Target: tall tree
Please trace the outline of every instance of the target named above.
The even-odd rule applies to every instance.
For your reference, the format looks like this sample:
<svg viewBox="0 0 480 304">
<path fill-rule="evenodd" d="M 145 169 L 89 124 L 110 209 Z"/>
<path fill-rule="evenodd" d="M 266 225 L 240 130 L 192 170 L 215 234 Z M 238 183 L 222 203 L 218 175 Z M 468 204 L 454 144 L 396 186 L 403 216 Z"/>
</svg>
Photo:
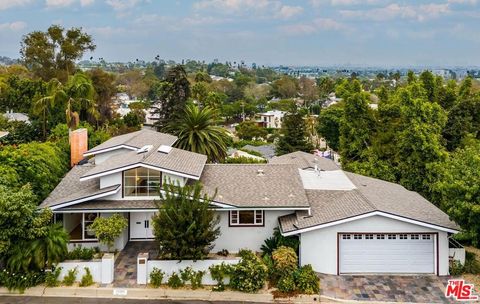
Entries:
<svg viewBox="0 0 480 304">
<path fill-rule="evenodd" d="M 455 103 L 448 114 L 448 119 L 445 127 L 442 134 L 447 142 L 447 149 L 451 151 L 455 150 L 467 136 L 472 136 L 480 139 L 480 95 L 472 96 L 468 95 L 465 97 L 460 97 Z"/>
<path fill-rule="evenodd" d="M 172 259 L 191 259 L 196 260 L 205 258 L 213 247 L 216 239 L 220 234 L 220 228 L 218 227 L 219 219 L 214 210 L 210 208 L 210 204 L 213 198 L 207 195 L 202 193 L 202 186 L 198 183 L 182 187 L 172 183 L 166 183 L 164 186 L 164 192 L 160 192 L 160 200 L 158 203 L 158 211 L 153 218 L 153 229 L 155 237 L 159 244 L 160 253 L 164 257 Z"/>
<path fill-rule="evenodd" d="M 318 132 L 326 141 L 329 147 L 334 150 L 339 151 L 340 129 L 341 122 L 344 115 L 344 108 L 343 104 L 337 104 L 321 110 L 318 120 Z"/>
<path fill-rule="evenodd" d="M 190 85 L 184 68 L 180 65 L 176 65 L 168 70 L 165 80 L 166 81 L 161 83 L 156 91 L 153 95 L 155 100 L 153 104 L 155 110 L 154 112 L 159 115 L 159 119 L 155 124 L 156 128 L 160 131 L 165 129 L 171 123 L 179 118 L 183 113 L 187 101 L 190 96 Z"/>
<path fill-rule="evenodd" d="M 53 25 L 48 28 L 46 32 L 36 31 L 30 33 L 23 37 L 20 53 L 24 64 L 37 76 L 47 81 L 54 77 L 62 81 L 66 81 L 69 75 L 75 73 L 75 61 L 83 57 L 86 51 L 94 51 L 96 47 L 91 36 L 83 32 L 81 28 L 73 28 L 66 30 L 61 26 L 57 25 Z"/>
<path fill-rule="evenodd" d="M 89 71 L 87 75 L 91 78 L 92 85 L 95 91 L 95 98 L 96 102 L 97 110 L 99 114 L 99 123 L 103 124 L 104 123 L 112 118 L 113 114 L 112 108 L 113 104 L 112 99 L 115 94 L 117 90 L 114 84 L 115 79 L 115 75 L 111 73 L 106 72 L 101 69 L 94 69 Z"/>
<path fill-rule="evenodd" d="M 216 125 L 217 121 L 214 119 L 217 115 L 214 110 L 208 107 L 200 108 L 193 104 L 188 104 L 179 119 L 170 122 L 166 130 L 177 136 L 179 140 L 174 144 L 178 148 L 206 155 L 209 162 L 220 162 L 227 156 L 227 145 L 230 140 L 228 133 L 223 127 Z"/>
<path fill-rule="evenodd" d="M 281 155 L 297 151 L 311 152 L 313 149 L 313 145 L 308 141 L 307 136 L 306 126 L 304 116 L 295 108 L 288 113 L 284 116 L 282 123 L 281 134 L 282 135 L 279 139 L 276 146 L 276 154 Z"/>
</svg>

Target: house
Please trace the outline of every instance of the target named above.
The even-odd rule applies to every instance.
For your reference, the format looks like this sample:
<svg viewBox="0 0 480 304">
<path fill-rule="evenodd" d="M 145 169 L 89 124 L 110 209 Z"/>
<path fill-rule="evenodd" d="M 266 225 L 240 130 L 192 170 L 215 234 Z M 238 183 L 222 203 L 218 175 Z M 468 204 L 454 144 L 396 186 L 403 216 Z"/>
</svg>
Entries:
<svg viewBox="0 0 480 304">
<path fill-rule="evenodd" d="M 268 164 L 206 164 L 206 156 L 172 147 L 177 137 L 144 129 L 139 131 L 115 137 L 82 154 L 90 159 L 74 166 L 42 204 L 42 208 L 51 208 L 57 221 L 61 221 L 71 236 L 71 245 L 98 246 L 98 242 L 89 227 L 95 218 L 119 213 L 128 219 L 129 225 L 114 244 L 119 251 L 130 241 L 154 239 L 151 217 L 157 209 L 154 200 L 158 198 L 157 187 L 173 180 L 183 185 L 197 181 L 202 182 L 206 194 L 215 195 L 211 206 L 219 214 L 221 234 L 215 242 L 214 251 L 225 249 L 234 253 L 243 248 L 259 251 L 264 240 L 272 235 L 274 228 L 278 227 L 284 236 L 298 236 L 300 241 L 299 258 L 301 264 L 311 264 L 316 271 L 329 274 L 366 273 L 414 273 L 447 275 L 449 267 L 449 237 L 460 229 L 440 210 L 417 193 L 407 190 L 399 185 L 343 171 L 331 160 L 303 152 L 296 152 L 272 158 Z"/>
<path fill-rule="evenodd" d="M 18 121 L 23 122 L 27 124 L 30 124 L 29 116 L 23 113 L 18 113 L 11 111 L 7 111 L 7 113 L 4 113 L 3 116 L 9 121 Z"/>
<path fill-rule="evenodd" d="M 259 115 L 261 119 L 257 122 L 262 126 L 268 128 L 281 128 L 283 118 L 286 112 L 278 110 L 272 110 L 264 113 L 260 113 Z"/>
</svg>

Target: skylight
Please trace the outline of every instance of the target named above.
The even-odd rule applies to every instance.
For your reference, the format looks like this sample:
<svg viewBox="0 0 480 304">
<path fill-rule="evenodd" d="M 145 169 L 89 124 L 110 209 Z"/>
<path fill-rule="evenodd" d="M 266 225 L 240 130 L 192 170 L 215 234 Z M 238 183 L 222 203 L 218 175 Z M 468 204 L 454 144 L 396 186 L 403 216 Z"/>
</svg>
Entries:
<svg viewBox="0 0 480 304">
<path fill-rule="evenodd" d="M 145 153 L 149 151 L 153 146 L 154 145 L 146 145 L 144 146 L 137 151 L 137 154 Z"/>
<path fill-rule="evenodd" d="M 160 146 L 157 151 L 161 153 L 169 154 L 172 149 L 172 147 L 170 146 L 164 145 L 160 145 Z"/>
</svg>

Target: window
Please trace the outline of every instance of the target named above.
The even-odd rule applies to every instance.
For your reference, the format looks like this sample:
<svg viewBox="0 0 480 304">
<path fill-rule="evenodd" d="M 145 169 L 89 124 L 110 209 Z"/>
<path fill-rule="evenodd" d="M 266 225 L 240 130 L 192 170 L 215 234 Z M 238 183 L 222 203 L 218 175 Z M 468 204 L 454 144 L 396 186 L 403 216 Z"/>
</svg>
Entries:
<svg viewBox="0 0 480 304">
<path fill-rule="evenodd" d="M 395 240 L 396 239 L 396 235 L 394 234 L 388 234 L 388 239 L 391 240 Z"/>
<path fill-rule="evenodd" d="M 236 210 L 234 211 L 230 211 L 230 226 L 263 226 L 264 224 L 264 212 L 261 210 Z"/>
<path fill-rule="evenodd" d="M 84 213 L 83 216 L 83 230 L 84 236 L 83 234 L 83 239 L 97 239 L 93 230 L 88 227 L 93 224 L 94 220 L 100 215 L 97 213 Z"/>
<path fill-rule="evenodd" d="M 351 239 L 351 235 L 349 234 L 343 234 L 342 237 L 342 239 Z"/>
<path fill-rule="evenodd" d="M 373 240 L 374 239 L 374 235 L 372 234 L 366 234 L 365 237 L 366 240 Z"/>
<path fill-rule="evenodd" d="M 408 238 L 407 234 L 400 234 L 399 237 L 400 240 L 404 240 L 408 239 Z"/>
<path fill-rule="evenodd" d="M 128 197 L 135 196 L 158 196 L 158 190 L 161 186 L 161 172 L 141 167 L 125 171 L 124 172 L 124 196 Z"/>
<path fill-rule="evenodd" d="M 385 235 L 383 234 L 377 234 L 376 237 L 377 241 L 379 239 L 383 239 L 381 240 L 385 239 Z"/>
<path fill-rule="evenodd" d="M 430 240 L 431 238 L 431 236 L 427 234 L 423 234 L 425 235 L 422 235 L 422 239 L 425 240 Z"/>
<path fill-rule="evenodd" d="M 359 234 L 354 234 L 354 238 L 355 240 L 359 240 L 363 239 L 363 235 Z"/>
<path fill-rule="evenodd" d="M 413 240 L 418 240 L 419 239 L 419 235 L 417 234 L 412 234 L 410 238 Z"/>
</svg>

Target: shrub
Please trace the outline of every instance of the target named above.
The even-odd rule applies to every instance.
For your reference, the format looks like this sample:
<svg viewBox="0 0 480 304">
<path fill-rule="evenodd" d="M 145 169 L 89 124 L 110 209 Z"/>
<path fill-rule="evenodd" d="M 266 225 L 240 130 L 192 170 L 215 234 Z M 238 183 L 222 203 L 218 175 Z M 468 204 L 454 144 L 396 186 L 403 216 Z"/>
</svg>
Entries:
<svg viewBox="0 0 480 304">
<path fill-rule="evenodd" d="M 165 273 L 156 267 L 155 266 L 150 274 L 150 283 L 153 287 L 158 288 L 162 283 Z"/>
<path fill-rule="evenodd" d="M 85 267 L 85 273 L 82 277 L 80 283 L 80 287 L 85 287 L 90 286 L 94 284 L 93 277 L 89 268 L 87 267 Z"/>
<path fill-rule="evenodd" d="M 184 285 L 181 279 L 176 272 L 173 272 L 169 278 L 167 282 L 167 285 L 172 288 L 176 289 L 183 286 Z"/>
<path fill-rule="evenodd" d="M 466 250 L 466 254 L 465 261 L 464 270 L 466 273 L 475 274 L 480 274 L 480 263 L 478 259 L 476 257 L 475 253 L 467 251 Z"/>
<path fill-rule="evenodd" d="M 298 259 L 297 255 L 293 249 L 285 246 L 281 246 L 273 252 L 272 257 L 274 264 L 275 273 L 280 277 L 287 275 L 291 275 L 298 267 Z"/>
<path fill-rule="evenodd" d="M 268 274 L 268 269 L 256 255 L 251 251 L 242 250 L 241 254 L 241 258 L 240 262 L 232 267 L 232 271 L 231 275 L 230 286 L 234 289 L 241 291 L 249 292 L 253 292 L 257 291 L 263 287 L 267 278 Z"/>
<path fill-rule="evenodd" d="M 58 286 L 60 282 L 59 281 L 58 279 L 61 272 L 62 267 L 56 267 L 50 272 L 46 272 L 45 275 L 45 285 L 48 287 L 54 287 Z"/>
<path fill-rule="evenodd" d="M 77 273 L 78 273 L 77 267 L 74 268 L 69 270 L 63 280 L 63 284 L 67 286 L 71 286 L 75 282 Z"/>
<path fill-rule="evenodd" d="M 218 250 L 217 255 L 224 256 L 225 256 L 225 257 L 229 255 L 229 251 L 227 249 L 223 249 L 219 251 Z"/>
<path fill-rule="evenodd" d="M 223 283 L 224 278 L 230 275 L 232 270 L 232 265 L 227 264 L 223 262 L 221 264 L 211 265 L 209 268 L 210 274 L 213 280 L 217 281 L 217 287 L 219 287 L 223 292 L 224 286 L 224 281 Z"/>
<path fill-rule="evenodd" d="M 285 292 L 286 293 L 291 292 L 295 290 L 295 283 L 294 279 L 292 275 L 284 275 L 278 280 L 277 287 L 281 292 Z"/>
<path fill-rule="evenodd" d="M 236 157 L 227 157 L 224 161 L 224 163 L 233 164 L 250 164 L 267 163 L 267 160 L 265 159 L 257 159 L 249 157 L 243 156 L 240 156 Z"/>
<path fill-rule="evenodd" d="M 98 247 L 94 248 L 83 248 L 80 246 L 76 247 L 71 251 L 67 253 L 67 259 L 72 260 L 90 260 L 94 258 L 95 254 L 99 252 L 99 248 Z"/>
<path fill-rule="evenodd" d="M 178 272 L 180 272 L 180 278 L 181 278 L 184 285 L 188 283 L 189 282 L 192 276 L 195 271 L 192 269 L 193 268 L 189 266 L 184 269 L 182 269 Z"/>
<path fill-rule="evenodd" d="M 41 284 L 45 279 L 43 272 L 11 272 L 5 269 L 0 272 L 0 286 L 4 286 L 10 291 L 17 290 L 21 293 L 24 293 L 25 289 Z"/>
<path fill-rule="evenodd" d="M 454 276 L 458 276 L 464 273 L 465 271 L 464 267 L 459 261 L 455 260 L 450 264 L 450 268 L 449 271 L 450 275 Z"/>
<path fill-rule="evenodd" d="M 197 272 L 193 272 L 190 278 L 191 285 L 192 289 L 196 289 L 203 286 L 202 284 L 203 276 L 205 275 L 205 271 L 195 271 Z"/>
<path fill-rule="evenodd" d="M 295 252 L 298 252 L 299 245 L 299 241 L 298 237 L 292 236 L 286 237 L 281 235 L 281 234 L 278 227 L 277 226 L 274 230 L 273 236 L 265 240 L 263 245 L 261 246 L 262 254 L 263 255 L 268 254 L 272 254 L 274 250 L 281 246 L 285 246 L 288 247 L 293 248 Z"/>
<path fill-rule="evenodd" d="M 107 245 L 109 253 L 111 251 L 111 247 L 114 245 L 115 239 L 121 235 L 124 230 L 128 225 L 127 219 L 120 214 L 116 213 L 109 217 L 97 217 L 93 223 L 90 227 L 94 230 L 95 235 L 101 243 Z"/>
<path fill-rule="evenodd" d="M 319 279 L 310 264 L 303 266 L 296 271 L 294 275 L 296 287 L 303 293 L 307 294 L 311 294 L 318 293 L 320 288 L 319 287 Z"/>
</svg>

